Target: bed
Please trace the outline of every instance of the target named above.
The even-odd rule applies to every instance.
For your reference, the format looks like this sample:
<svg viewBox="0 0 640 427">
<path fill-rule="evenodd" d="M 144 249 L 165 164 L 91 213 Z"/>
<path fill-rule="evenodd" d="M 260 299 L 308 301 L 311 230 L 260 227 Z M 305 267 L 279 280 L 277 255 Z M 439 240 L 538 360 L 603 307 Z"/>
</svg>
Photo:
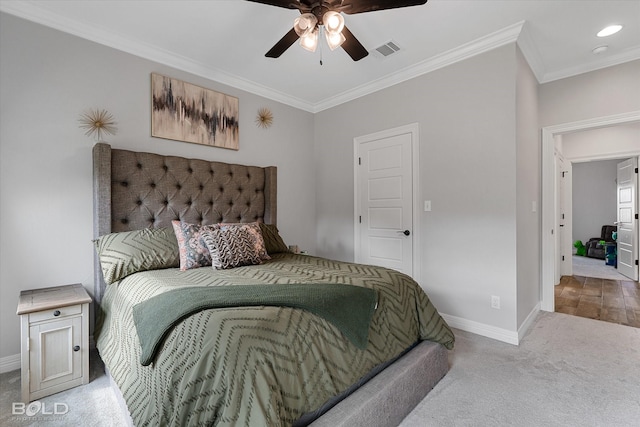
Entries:
<svg viewBox="0 0 640 427">
<path fill-rule="evenodd" d="M 135 426 L 175 425 L 276 426 L 299 425 L 332 426 L 397 425 L 448 371 L 448 351 L 454 344 L 454 335 L 418 284 L 407 276 L 393 270 L 289 253 L 277 230 L 277 168 L 255 167 L 115 149 L 104 143 L 94 145 L 94 230 L 97 250 L 95 260 L 96 346 Z M 265 245 L 258 261 L 224 264 L 235 242 L 253 241 L 254 231 L 259 230 Z M 192 250 L 189 230 L 213 230 L 202 235 L 216 267 L 185 265 L 184 251 Z M 184 304 L 185 311 L 173 313 Z"/>
</svg>

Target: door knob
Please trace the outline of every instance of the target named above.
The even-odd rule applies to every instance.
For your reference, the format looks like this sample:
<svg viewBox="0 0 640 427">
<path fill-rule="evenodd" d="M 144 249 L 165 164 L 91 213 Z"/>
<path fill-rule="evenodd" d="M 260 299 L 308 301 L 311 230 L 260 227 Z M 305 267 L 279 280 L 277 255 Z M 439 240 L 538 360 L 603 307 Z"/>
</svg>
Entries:
<svg viewBox="0 0 640 427">
<path fill-rule="evenodd" d="M 77 352 L 78 351 L 80 350 L 80 346 L 77 345 L 73 347 L 73 351 Z"/>
<path fill-rule="evenodd" d="M 409 236 L 411 234 L 409 230 L 404 230 L 403 233 L 405 236 Z"/>
</svg>

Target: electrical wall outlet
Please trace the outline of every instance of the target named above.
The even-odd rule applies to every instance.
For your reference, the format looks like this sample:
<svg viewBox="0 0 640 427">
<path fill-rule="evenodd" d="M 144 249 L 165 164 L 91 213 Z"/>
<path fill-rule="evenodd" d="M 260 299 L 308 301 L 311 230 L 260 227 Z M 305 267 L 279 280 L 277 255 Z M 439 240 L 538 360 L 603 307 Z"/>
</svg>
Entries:
<svg viewBox="0 0 640 427">
<path fill-rule="evenodd" d="M 500 309 L 500 297 L 498 296 L 491 296 L 491 307 L 495 309 Z"/>
</svg>

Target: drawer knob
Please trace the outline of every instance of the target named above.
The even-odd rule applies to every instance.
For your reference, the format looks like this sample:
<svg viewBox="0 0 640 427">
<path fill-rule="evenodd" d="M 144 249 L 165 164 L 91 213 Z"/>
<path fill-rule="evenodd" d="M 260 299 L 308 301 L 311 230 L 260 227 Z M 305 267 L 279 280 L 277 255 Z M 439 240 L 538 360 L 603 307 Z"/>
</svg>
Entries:
<svg viewBox="0 0 640 427">
<path fill-rule="evenodd" d="M 58 316 L 60 316 L 61 312 L 59 310 L 55 310 L 53 314 L 53 315 L 57 317 Z"/>
<path fill-rule="evenodd" d="M 77 352 L 78 351 L 80 350 L 80 346 L 77 345 L 73 347 L 73 351 Z"/>
</svg>

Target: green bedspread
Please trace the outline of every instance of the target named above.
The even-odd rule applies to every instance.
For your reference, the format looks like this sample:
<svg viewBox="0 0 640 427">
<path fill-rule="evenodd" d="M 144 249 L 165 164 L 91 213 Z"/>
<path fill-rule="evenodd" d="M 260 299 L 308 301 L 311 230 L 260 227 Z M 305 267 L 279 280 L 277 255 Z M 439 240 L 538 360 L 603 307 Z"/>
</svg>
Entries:
<svg viewBox="0 0 640 427">
<path fill-rule="evenodd" d="M 112 377 L 122 392 L 136 426 L 184 426 L 207 425 L 230 426 L 288 426 L 304 414 L 316 410 L 332 397 L 338 395 L 376 366 L 393 359 L 420 340 L 436 341 L 451 349 L 454 342 L 453 334 L 419 285 L 409 277 L 394 270 L 328 260 L 304 255 L 277 254 L 263 264 L 218 271 L 211 268 L 199 268 L 184 272 L 174 269 L 139 272 L 108 286 L 100 307 L 100 318 L 96 326 L 97 347 Z M 271 285 L 296 283 L 345 284 L 376 290 L 378 305 L 371 318 L 366 348 L 360 348 L 349 340 L 333 323 L 308 311 L 290 307 L 272 306 L 236 307 L 201 310 L 179 321 L 162 340 L 153 362 L 146 367 L 140 363 L 142 352 L 134 321 L 133 306 L 158 295 L 180 288 L 213 286 L 262 285 L 268 294 Z"/>
<path fill-rule="evenodd" d="M 189 315 L 205 309 L 247 306 L 279 306 L 296 308 L 308 311 L 329 321 L 339 329 L 346 337 L 360 349 L 364 349 L 368 342 L 369 323 L 377 304 L 376 291 L 358 286 L 329 284 L 324 284 L 300 284 L 270 285 L 269 292 L 264 293 L 265 285 L 228 286 L 183 288 L 172 290 L 153 297 L 134 306 L 133 311 L 134 321 L 141 346 L 141 365 L 146 366 L 151 363 L 163 339 L 175 324 Z"/>
</svg>

